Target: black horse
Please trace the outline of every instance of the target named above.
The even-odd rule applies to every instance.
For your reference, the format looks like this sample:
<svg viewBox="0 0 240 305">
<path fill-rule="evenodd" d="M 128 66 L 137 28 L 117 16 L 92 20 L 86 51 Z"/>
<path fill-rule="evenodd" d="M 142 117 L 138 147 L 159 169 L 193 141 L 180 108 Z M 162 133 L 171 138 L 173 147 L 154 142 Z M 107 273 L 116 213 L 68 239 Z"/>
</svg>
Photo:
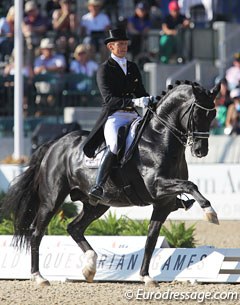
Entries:
<svg viewBox="0 0 240 305">
<path fill-rule="evenodd" d="M 149 265 L 154 250 L 161 226 L 171 212 L 177 209 L 177 196 L 184 193 L 189 194 L 199 203 L 205 213 L 207 220 L 213 223 L 218 223 L 217 215 L 211 206 L 210 202 L 199 192 L 197 186 L 188 179 L 188 172 L 185 157 L 185 147 L 190 144 L 192 155 L 200 158 L 206 156 L 208 152 L 208 141 L 210 125 L 216 114 L 214 100 L 219 90 L 218 84 L 210 92 L 198 84 L 189 82 L 179 83 L 167 90 L 156 105 L 155 110 L 151 108 L 147 109 L 148 120 L 139 140 L 136 145 L 132 158 L 120 167 L 114 169 L 106 184 L 104 201 L 95 206 L 89 205 L 88 191 L 95 181 L 96 169 L 90 168 L 86 165 L 86 158 L 82 149 L 85 138 L 79 131 L 74 131 L 55 141 L 44 144 L 33 154 L 27 169 L 10 188 L 2 204 L 3 211 L 10 211 L 14 214 L 15 238 L 16 246 L 31 246 L 31 269 L 32 279 L 43 286 L 50 283 L 42 277 L 39 271 L 39 247 L 46 228 L 52 218 L 68 194 L 75 200 L 81 200 L 83 204 L 82 212 L 68 225 L 67 231 L 85 254 L 86 262 L 83 270 L 83 274 L 88 282 L 92 282 L 96 271 L 97 255 L 84 237 L 84 232 L 91 222 L 99 218 L 112 206 L 118 207 L 134 205 L 142 206 L 151 204 L 153 208 L 140 275 L 141 279 L 147 284 L 155 283 L 149 275 Z"/>
</svg>

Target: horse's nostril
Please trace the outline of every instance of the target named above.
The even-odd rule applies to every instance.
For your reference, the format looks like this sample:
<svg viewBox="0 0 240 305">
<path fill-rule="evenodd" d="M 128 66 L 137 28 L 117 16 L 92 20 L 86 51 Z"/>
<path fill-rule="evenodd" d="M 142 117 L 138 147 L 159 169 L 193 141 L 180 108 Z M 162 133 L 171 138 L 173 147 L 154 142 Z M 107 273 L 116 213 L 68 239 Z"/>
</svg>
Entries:
<svg viewBox="0 0 240 305">
<path fill-rule="evenodd" d="M 208 149 L 196 149 L 195 151 L 195 155 L 200 158 L 201 157 L 205 157 L 207 155 L 208 151 Z"/>
</svg>

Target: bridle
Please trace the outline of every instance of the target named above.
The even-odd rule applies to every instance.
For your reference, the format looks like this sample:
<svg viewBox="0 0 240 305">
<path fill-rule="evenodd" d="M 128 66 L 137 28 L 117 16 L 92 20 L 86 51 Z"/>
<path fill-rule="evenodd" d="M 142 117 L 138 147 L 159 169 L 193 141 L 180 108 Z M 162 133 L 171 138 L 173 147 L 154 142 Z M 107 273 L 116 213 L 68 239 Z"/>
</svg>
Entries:
<svg viewBox="0 0 240 305">
<path fill-rule="evenodd" d="M 194 97 L 191 102 L 191 104 L 189 108 L 190 109 L 185 112 L 189 112 L 189 115 L 187 125 L 187 129 L 186 133 L 183 132 L 162 118 L 156 113 L 151 106 L 149 107 L 148 108 L 151 113 L 171 132 L 178 140 L 183 146 L 190 146 L 194 143 L 195 139 L 201 138 L 202 139 L 208 139 L 208 138 L 210 134 L 209 132 L 202 132 L 194 131 L 194 122 L 193 118 L 194 108 L 196 107 L 206 111 L 206 116 L 211 111 L 215 111 L 215 107 L 211 108 L 207 108 L 199 105 Z"/>
</svg>

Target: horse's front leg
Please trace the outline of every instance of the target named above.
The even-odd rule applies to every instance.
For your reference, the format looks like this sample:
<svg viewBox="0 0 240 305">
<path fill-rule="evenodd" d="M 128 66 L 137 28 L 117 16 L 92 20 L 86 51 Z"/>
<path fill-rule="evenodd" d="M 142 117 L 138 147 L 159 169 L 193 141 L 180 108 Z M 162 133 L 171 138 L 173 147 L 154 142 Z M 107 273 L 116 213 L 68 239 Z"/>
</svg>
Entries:
<svg viewBox="0 0 240 305">
<path fill-rule="evenodd" d="M 206 199 L 199 191 L 197 185 L 196 185 L 192 182 L 187 180 L 173 179 L 162 179 L 162 178 L 158 180 L 158 185 L 157 189 L 156 198 L 161 198 L 162 196 L 174 194 L 177 196 L 183 193 L 191 194 L 198 203 L 203 210 L 204 211 L 206 220 L 210 222 L 215 224 L 219 224 L 217 214 L 210 204 L 209 200 Z"/>
<path fill-rule="evenodd" d="M 158 283 L 152 279 L 149 275 L 149 267 L 153 252 L 155 248 L 161 227 L 164 222 L 169 214 L 170 214 L 172 208 L 170 204 L 162 208 L 162 207 L 158 205 L 159 206 L 154 207 L 149 226 L 148 234 L 145 246 L 144 256 L 142 264 L 140 271 L 140 280 L 144 282 L 146 286 L 157 286 Z"/>
</svg>

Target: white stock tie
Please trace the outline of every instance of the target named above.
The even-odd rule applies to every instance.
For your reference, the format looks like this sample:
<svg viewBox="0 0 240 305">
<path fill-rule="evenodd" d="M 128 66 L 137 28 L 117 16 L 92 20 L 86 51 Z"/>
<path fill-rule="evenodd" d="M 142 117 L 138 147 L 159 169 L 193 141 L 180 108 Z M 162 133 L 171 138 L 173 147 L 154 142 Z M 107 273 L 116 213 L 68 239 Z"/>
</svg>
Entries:
<svg viewBox="0 0 240 305">
<path fill-rule="evenodd" d="M 121 67 L 125 74 L 126 76 L 127 72 L 127 67 L 126 63 L 127 63 L 126 59 L 122 59 L 120 60 L 119 61 L 120 67 Z"/>
</svg>

